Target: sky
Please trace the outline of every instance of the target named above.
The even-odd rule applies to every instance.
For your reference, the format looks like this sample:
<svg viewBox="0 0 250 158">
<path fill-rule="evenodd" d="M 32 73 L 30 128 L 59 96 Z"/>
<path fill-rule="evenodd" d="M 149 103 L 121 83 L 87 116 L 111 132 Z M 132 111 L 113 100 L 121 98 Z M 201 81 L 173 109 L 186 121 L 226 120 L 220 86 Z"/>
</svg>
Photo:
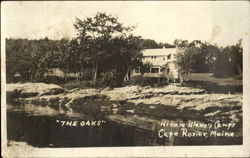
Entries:
<svg viewBox="0 0 250 158">
<path fill-rule="evenodd" d="M 4 32 L 7 38 L 19 38 L 38 39 L 47 37 L 51 39 L 71 38 L 76 37 L 76 33 L 73 24 L 76 17 L 82 19 L 88 17 L 92 17 L 98 12 L 104 12 L 115 16 L 126 26 L 136 26 L 133 33 L 147 39 L 152 39 L 158 42 L 166 42 L 172 44 L 175 39 L 181 39 L 190 41 L 197 40 L 207 41 L 220 46 L 232 45 L 236 43 L 240 38 L 244 38 L 249 35 L 249 1 L 221 1 L 217 2 L 207 1 L 191 1 L 187 2 L 183 1 L 127 1 L 123 2 L 119 1 L 47 1 L 34 1 L 6 2 L 1 2 L 2 8 L 2 24 L 4 28 Z"/>
</svg>

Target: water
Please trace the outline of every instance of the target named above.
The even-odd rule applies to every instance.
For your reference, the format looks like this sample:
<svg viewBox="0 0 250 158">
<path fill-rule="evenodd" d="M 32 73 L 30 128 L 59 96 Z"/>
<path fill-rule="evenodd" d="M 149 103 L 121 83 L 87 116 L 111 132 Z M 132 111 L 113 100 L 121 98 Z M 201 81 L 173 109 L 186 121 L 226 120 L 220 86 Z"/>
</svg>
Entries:
<svg viewBox="0 0 250 158">
<path fill-rule="evenodd" d="M 226 138 L 210 138 L 206 139 L 202 138 L 190 138 L 176 137 L 172 140 L 168 140 L 165 138 L 159 138 L 157 128 L 156 130 L 137 127 L 132 125 L 126 124 L 108 119 L 104 116 L 110 115 L 110 110 L 106 110 L 97 105 L 101 103 L 90 102 L 80 107 L 74 108 L 73 112 L 66 111 L 63 109 L 53 108 L 46 106 L 39 106 L 31 104 L 11 103 L 13 104 L 7 106 L 7 134 L 8 140 L 20 142 L 18 141 L 26 142 L 30 145 L 37 147 L 97 147 L 120 146 L 139 146 L 184 145 L 238 145 L 242 144 L 242 137 Z M 56 120 L 77 121 L 102 120 L 105 122 L 98 126 L 63 126 Z M 156 107 L 154 109 L 161 108 L 163 106 Z M 130 108 L 127 104 L 125 107 Z M 165 108 L 162 111 L 167 111 Z M 123 111 L 121 109 L 118 113 Z M 131 113 L 128 117 L 133 115 Z M 102 104 L 106 104 L 103 101 Z M 165 113 L 162 117 L 166 115 Z"/>
<path fill-rule="evenodd" d="M 36 147 L 92 147 L 115 146 L 140 146 L 159 145 L 162 143 L 157 141 L 157 133 L 150 131 L 145 130 L 132 126 L 120 124 L 110 121 L 103 119 L 107 122 L 99 126 L 78 126 L 74 127 L 66 126 L 62 127 L 61 124 L 56 122 L 56 120 L 71 120 L 86 121 L 91 119 L 83 114 L 61 113 L 56 110 L 45 107 L 39 107 L 31 105 L 30 104 L 28 109 L 27 106 L 17 106 L 11 107 L 10 104 L 7 113 L 7 122 L 8 140 L 21 141 L 27 142 L 29 144 Z"/>
</svg>

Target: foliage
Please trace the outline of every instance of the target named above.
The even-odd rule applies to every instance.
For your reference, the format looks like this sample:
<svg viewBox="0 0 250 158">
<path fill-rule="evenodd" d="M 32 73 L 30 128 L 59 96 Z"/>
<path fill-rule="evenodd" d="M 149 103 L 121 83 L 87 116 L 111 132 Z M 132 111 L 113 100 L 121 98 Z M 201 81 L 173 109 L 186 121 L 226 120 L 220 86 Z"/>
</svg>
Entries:
<svg viewBox="0 0 250 158">
<path fill-rule="evenodd" d="M 238 75 L 242 75 L 242 56 L 243 50 L 241 46 L 241 39 L 236 45 L 219 48 L 218 46 L 196 40 L 189 43 L 187 40 L 175 40 L 174 42 L 179 52 L 175 55 L 177 60 L 176 63 L 180 71 L 182 79 L 188 79 L 190 72 L 200 73 L 204 73 L 211 72 L 217 76 Z"/>
<path fill-rule="evenodd" d="M 100 79 L 99 78 L 98 83 L 99 87 L 116 87 L 117 85 L 116 77 L 117 73 L 116 71 L 112 71 L 110 72 L 104 72 L 99 75 L 101 76 Z"/>
<path fill-rule="evenodd" d="M 145 40 L 142 39 L 140 43 L 140 47 L 143 49 L 156 48 L 158 48 L 159 47 L 157 43 L 153 40 L 149 39 L 143 39 Z"/>
<path fill-rule="evenodd" d="M 57 41 L 51 41 L 46 38 L 44 39 L 38 40 L 16 39 L 17 40 L 11 39 L 6 39 L 6 68 L 8 71 L 6 72 L 7 78 L 7 82 L 8 82 L 12 81 L 15 75 L 19 73 L 25 81 L 35 81 L 43 76 L 43 75 L 48 69 L 53 67 L 57 67 L 59 63 L 58 57 L 58 53 Z"/>
<path fill-rule="evenodd" d="M 216 68 L 215 67 L 215 61 L 216 57 L 220 52 L 220 47 L 219 49 L 216 45 L 212 45 L 208 43 L 202 43 L 201 48 L 202 52 L 201 53 L 197 59 L 195 65 L 197 65 L 194 72 L 200 73 L 203 72 L 214 72 Z"/>
<path fill-rule="evenodd" d="M 224 48 L 223 48 L 221 52 L 217 54 L 216 59 L 214 64 L 216 68 L 214 71 L 215 76 L 224 76 L 233 75 L 237 74 L 242 75 L 242 71 L 243 65 L 242 63 L 243 49 L 241 46 L 241 40 L 239 40 L 237 44 L 232 46 L 228 46 Z"/>
<path fill-rule="evenodd" d="M 180 72 L 182 76 L 186 75 L 188 80 L 188 77 L 189 75 L 192 70 L 193 65 L 194 65 L 198 55 L 200 54 L 201 50 L 200 48 L 194 46 L 190 46 L 183 49 L 180 48 L 178 51 L 178 52 L 175 57 L 176 57 L 176 63 L 178 66 L 179 72 Z"/>
<path fill-rule="evenodd" d="M 93 17 L 89 17 L 84 20 L 76 19 L 74 25 L 78 33 L 77 34 L 80 44 L 81 50 L 86 50 L 84 53 L 84 63 L 90 63 L 94 70 L 93 80 L 97 81 L 101 74 L 115 71 L 120 73 L 116 73 L 115 80 L 117 84 L 121 84 L 125 76 L 128 75 L 129 71 L 139 63 L 141 55 L 140 56 L 139 50 L 140 50 L 138 42 L 139 42 L 139 37 L 135 37 L 130 33 L 133 29 L 133 27 L 126 27 L 119 23 L 117 18 L 107 14 L 103 13 L 98 13 Z"/>
<path fill-rule="evenodd" d="M 176 46 L 166 43 L 161 43 L 163 42 L 158 43 L 155 41 L 151 39 L 142 39 L 141 38 L 140 43 L 139 45 L 141 49 L 148 49 L 161 48 L 165 47 L 166 48 L 173 48 Z"/>
<path fill-rule="evenodd" d="M 154 83 L 152 79 L 147 77 L 137 76 L 135 77 L 133 77 L 129 80 L 123 83 L 125 84 L 122 85 L 126 86 L 129 85 L 133 85 L 148 86 L 153 86 Z"/>
<path fill-rule="evenodd" d="M 130 26 L 125 26 L 119 22 L 117 17 L 103 13 L 98 13 L 93 17 L 89 17 L 83 20 L 76 18 L 74 23 L 77 33 L 77 38 L 70 39 L 52 40 L 46 38 L 37 40 L 19 39 L 6 39 L 6 71 L 7 82 L 13 82 L 18 75 L 24 81 L 34 82 L 39 81 L 54 82 L 55 78 L 51 81 L 46 75 L 50 69 L 57 68 L 64 72 L 63 78 L 59 77 L 60 82 L 69 82 L 70 78 L 69 73 L 75 73 L 79 74 L 78 80 L 92 80 L 85 84 L 91 86 L 121 86 L 123 81 L 137 83 L 142 82 L 142 85 L 150 85 L 152 80 L 142 78 L 134 79 L 127 81 L 130 77 L 131 70 L 140 66 L 142 74 L 152 65 L 148 64 L 143 64 L 141 60 L 142 56 L 141 49 L 147 49 L 160 48 L 164 47 L 169 48 L 176 47 L 179 51 L 176 56 L 177 60 L 176 63 L 182 74 L 188 76 L 190 72 L 200 73 L 209 72 L 217 76 L 238 75 L 242 75 L 242 64 L 243 50 L 241 44 L 243 40 L 239 40 L 235 45 L 222 47 L 197 40 L 190 42 L 186 40 L 176 39 L 173 45 L 166 43 L 158 43 L 151 39 L 143 39 L 140 37 L 134 36 L 131 31 L 135 28 Z"/>
<path fill-rule="evenodd" d="M 82 80 L 84 81 L 76 80 L 70 80 L 72 81 L 68 81 L 65 83 L 58 84 L 62 87 L 68 89 L 83 88 L 92 88 L 96 87 L 95 83 L 91 80 Z"/>
<path fill-rule="evenodd" d="M 129 80 L 124 82 L 123 85 L 124 86 L 133 85 L 146 86 L 150 86 L 154 87 L 155 86 L 160 87 L 165 86 L 169 83 L 165 80 L 161 80 L 157 78 L 152 78 L 140 76 L 136 76 L 134 77 L 133 77 Z"/>
<path fill-rule="evenodd" d="M 151 66 L 152 68 L 152 64 L 147 62 L 145 63 L 140 66 L 140 70 L 142 77 L 143 75 L 143 74 L 148 72 L 150 68 Z"/>
</svg>

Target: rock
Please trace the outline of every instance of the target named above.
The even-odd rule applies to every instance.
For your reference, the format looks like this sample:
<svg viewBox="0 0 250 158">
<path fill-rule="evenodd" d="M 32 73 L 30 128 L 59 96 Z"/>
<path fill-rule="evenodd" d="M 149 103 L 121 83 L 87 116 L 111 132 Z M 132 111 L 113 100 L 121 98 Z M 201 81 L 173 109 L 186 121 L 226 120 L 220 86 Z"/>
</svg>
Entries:
<svg viewBox="0 0 250 158">
<path fill-rule="evenodd" d="M 126 110 L 126 112 L 134 114 L 135 113 L 135 109 L 130 109 L 132 110 Z"/>
<path fill-rule="evenodd" d="M 179 93 L 178 91 L 171 91 L 167 94 L 175 95 Z"/>
<path fill-rule="evenodd" d="M 179 91 L 178 94 L 179 95 L 190 95 L 190 93 L 186 92 Z"/>
<path fill-rule="evenodd" d="M 48 95 L 52 95 L 59 94 L 64 92 L 64 90 L 63 88 L 59 86 L 54 84 L 36 83 L 28 83 L 20 84 L 16 83 L 18 84 L 7 84 L 7 91 L 6 91 L 8 96 L 12 95 L 14 97 L 24 97 L 24 98 L 36 96 Z"/>
<path fill-rule="evenodd" d="M 153 106 L 149 106 L 150 109 L 155 109 L 157 107 Z"/>
<path fill-rule="evenodd" d="M 113 108 L 117 108 L 119 106 L 116 104 L 112 104 Z"/>
<path fill-rule="evenodd" d="M 93 94 L 95 95 L 86 95 L 81 98 L 84 99 L 95 100 L 99 99 L 103 100 L 107 98 L 108 97 L 103 95 L 97 94 Z"/>
<path fill-rule="evenodd" d="M 109 87 L 107 87 L 102 90 L 104 91 L 108 91 L 113 90 Z"/>
<path fill-rule="evenodd" d="M 118 110 L 118 108 L 113 108 L 112 110 L 113 114 L 117 114 Z"/>
<path fill-rule="evenodd" d="M 142 88 L 143 87 L 137 86 L 127 86 L 125 87 L 115 88 L 112 90 L 108 91 L 104 90 L 100 92 L 100 93 L 109 97 L 111 101 L 112 100 L 122 100 L 133 99 L 138 98 L 137 94 L 141 92 Z"/>
<path fill-rule="evenodd" d="M 75 89 L 68 90 L 67 93 L 71 93 L 79 90 L 79 88 L 73 88 Z"/>
<path fill-rule="evenodd" d="M 100 103 L 95 105 L 99 106 L 100 111 L 108 111 L 117 114 L 118 110 L 123 110 L 129 113 L 134 114 L 134 113 L 140 111 L 141 103 L 144 107 L 148 105 L 146 112 L 151 109 L 158 110 L 157 106 L 164 106 L 175 111 L 181 111 L 190 117 L 190 112 L 195 112 L 211 119 L 214 116 L 222 116 L 222 114 L 215 111 L 222 110 L 233 111 L 230 109 L 235 109 L 236 111 L 228 114 L 231 120 L 237 121 L 242 109 L 242 94 L 203 94 L 206 90 L 201 89 L 171 85 L 158 88 L 134 86 L 130 86 L 111 89 L 100 90 L 91 88 L 85 89 L 74 89 L 65 93 L 61 93 L 65 90 L 59 86 L 51 84 L 35 83 L 28 83 L 24 84 L 7 84 L 7 97 L 11 99 L 8 94 L 12 94 L 12 96 L 21 97 L 29 97 L 27 98 L 22 98 L 24 102 L 28 102 L 37 105 L 56 107 L 59 109 L 64 108 L 71 112 L 75 105 L 86 106 L 86 102 L 96 101 L 99 102 L 107 101 L 107 108 Z M 139 105 L 134 107 L 133 105 Z M 136 108 L 136 111 L 133 108 Z M 129 108 L 129 110 L 125 110 Z"/>
</svg>

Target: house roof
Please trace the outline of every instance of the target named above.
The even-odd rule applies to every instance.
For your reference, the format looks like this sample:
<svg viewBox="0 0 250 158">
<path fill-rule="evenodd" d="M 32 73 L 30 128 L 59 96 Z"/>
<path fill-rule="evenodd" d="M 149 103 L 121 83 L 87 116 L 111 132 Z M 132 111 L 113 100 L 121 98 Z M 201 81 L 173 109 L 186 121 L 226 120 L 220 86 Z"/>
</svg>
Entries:
<svg viewBox="0 0 250 158">
<path fill-rule="evenodd" d="M 160 48 L 158 49 L 143 49 L 141 53 L 144 55 L 142 56 L 166 56 L 170 54 L 175 54 L 177 50 L 175 49 L 177 48 Z"/>
</svg>

